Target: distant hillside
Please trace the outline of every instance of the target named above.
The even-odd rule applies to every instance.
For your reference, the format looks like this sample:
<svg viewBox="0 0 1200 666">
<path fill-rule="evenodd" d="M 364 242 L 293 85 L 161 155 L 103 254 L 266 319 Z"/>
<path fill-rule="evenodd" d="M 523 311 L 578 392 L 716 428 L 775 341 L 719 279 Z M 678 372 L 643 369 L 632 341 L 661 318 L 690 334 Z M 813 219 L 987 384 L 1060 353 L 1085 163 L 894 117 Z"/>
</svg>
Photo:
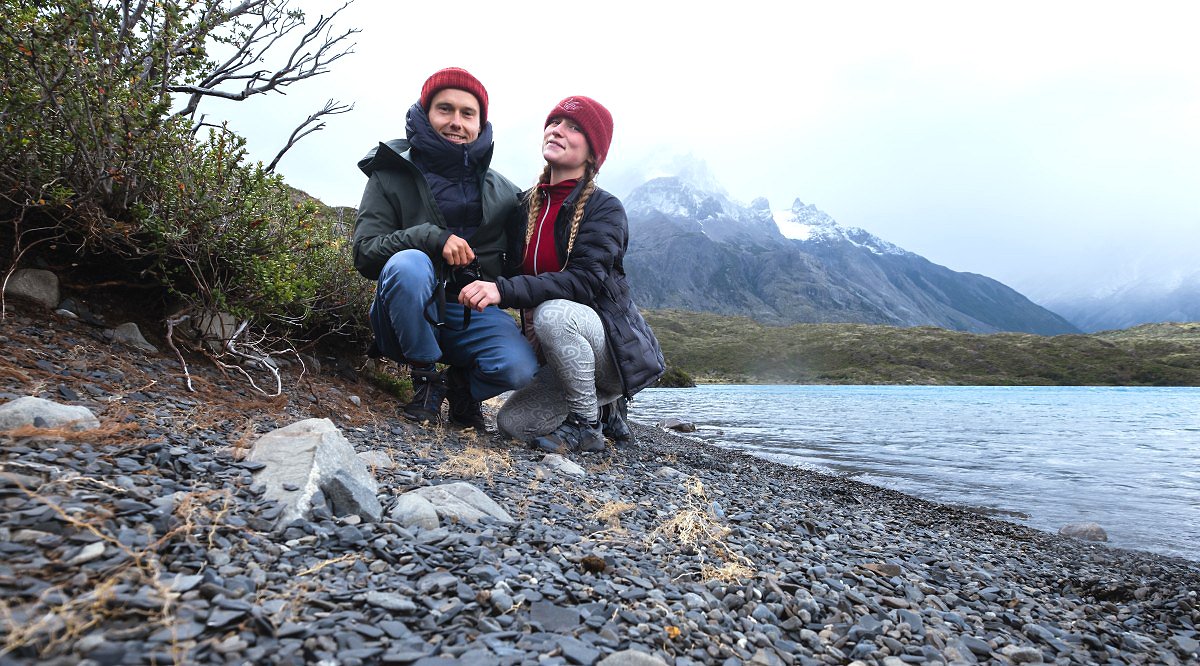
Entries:
<svg viewBox="0 0 1200 666">
<path fill-rule="evenodd" d="M 675 310 L 653 310 L 646 313 L 671 367 L 685 371 L 699 381 L 761 383 L 984 385 L 1117 385 L 1200 386 L 1200 324 L 1154 324 L 1123 331 L 1049 336 L 1015 333 L 977 334 L 927 327 L 901 327 L 855 324 L 804 324 L 770 327 L 745 318 Z"/>
<path fill-rule="evenodd" d="M 766 200 L 756 200 L 748 208 L 731 201 L 710 182 L 662 176 L 637 187 L 626 199 L 630 230 L 630 246 L 625 262 L 635 300 L 644 308 L 674 308 L 744 316 L 770 324 L 838 322 L 908 326 L 930 326 L 981 333 L 1011 331 L 1048 335 L 1079 332 L 1072 324 L 997 281 L 981 275 L 952 271 L 856 228 L 843 227 L 814 207 L 798 201 L 788 210 L 773 212 Z M 796 238 L 787 238 L 779 231 L 782 225 Z"/>
</svg>

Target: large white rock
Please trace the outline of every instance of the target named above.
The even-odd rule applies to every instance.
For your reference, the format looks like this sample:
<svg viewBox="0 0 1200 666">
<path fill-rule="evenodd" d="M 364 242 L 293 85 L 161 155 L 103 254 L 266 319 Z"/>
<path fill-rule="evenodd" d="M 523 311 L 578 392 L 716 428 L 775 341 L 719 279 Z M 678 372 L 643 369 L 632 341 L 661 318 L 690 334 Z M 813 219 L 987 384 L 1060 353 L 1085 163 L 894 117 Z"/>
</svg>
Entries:
<svg viewBox="0 0 1200 666">
<path fill-rule="evenodd" d="M 622 651 L 613 653 L 598 662 L 596 666 L 666 666 L 666 663 L 661 659 L 655 656 L 634 650 L 628 649 Z"/>
<path fill-rule="evenodd" d="M 69 426 L 74 430 L 90 430 L 100 427 L 99 421 L 90 410 L 82 406 L 64 405 L 33 396 L 25 396 L 0 405 L 0 430 L 8 430 L 27 425 L 32 426 L 39 416 L 45 423 L 46 427 L 55 428 Z"/>
<path fill-rule="evenodd" d="M 485 516 L 490 516 L 503 523 L 512 523 L 516 521 L 502 507 L 476 487 L 466 482 L 455 482 L 433 486 L 426 486 L 413 490 L 405 494 L 416 494 L 428 500 L 434 507 L 440 517 L 448 522 L 477 522 Z"/>
<path fill-rule="evenodd" d="M 255 473 L 255 482 L 265 484 L 265 497 L 279 501 L 284 508 L 277 524 L 283 526 L 298 518 L 307 517 L 312 507 L 312 500 L 318 489 L 324 494 L 336 515 L 356 514 L 365 520 L 378 521 L 382 516 L 382 507 L 378 499 L 378 484 L 366 465 L 355 453 L 353 447 L 328 418 L 302 420 L 266 434 L 256 440 L 248 459 L 267 465 Z M 285 486 L 297 488 L 289 491 Z"/>
</svg>

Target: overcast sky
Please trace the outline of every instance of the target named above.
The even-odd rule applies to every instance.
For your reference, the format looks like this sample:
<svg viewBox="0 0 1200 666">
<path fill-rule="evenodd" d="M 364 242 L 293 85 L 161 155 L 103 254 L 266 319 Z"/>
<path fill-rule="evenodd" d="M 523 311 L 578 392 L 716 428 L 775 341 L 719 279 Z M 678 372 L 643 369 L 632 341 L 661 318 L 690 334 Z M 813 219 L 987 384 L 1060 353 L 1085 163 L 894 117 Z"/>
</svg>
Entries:
<svg viewBox="0 0 1200 666">
<path fill-rule="evenodd" d="M 1039 301 L 1058 290 L 1133 280 L 1135 270 L 1161 275 L 1196 270 L 1200 231 L 1200 6 L 1193 2 L 1023 2 L 791 2 L 744 0 L 713 2 L 585 2 L 357 0 L 339 16 L 340 26 L 361 28 L 354 54 L 334 64 L 330 73 L 293 87 L 289 93 L 232 105 L 206 102 L 210 120 L 225 115 L 249 141 L 252 157 L 269 162 L 295 125 L 330 97 L 356 106 L 290 151 L 278 168 L 289 182 L 332 205 L 357 205 L 366 180 L 354 164 L 375 142 L 403 136 L 403 116 L 427 76 L 443 66 L 464 66 L 486 84 L 496 141 L 495 167 L 523 187 L 541 170 L 539 143 L 544 116 L 559 99 L 575 93 L 594 97 L 612 110 L 615 138 L 599 184 L 665 156 L 689 153 L 705 162 L 733 199 L 744 202 L 765 195 L 774 208 L 788 208 L 796 198 L 824 210 L 841 224 L 862 229 L 952 269 L 990 275 Z M 297 4 L 314 16 L 341 3 L 305 0 Z"/>
</svg>

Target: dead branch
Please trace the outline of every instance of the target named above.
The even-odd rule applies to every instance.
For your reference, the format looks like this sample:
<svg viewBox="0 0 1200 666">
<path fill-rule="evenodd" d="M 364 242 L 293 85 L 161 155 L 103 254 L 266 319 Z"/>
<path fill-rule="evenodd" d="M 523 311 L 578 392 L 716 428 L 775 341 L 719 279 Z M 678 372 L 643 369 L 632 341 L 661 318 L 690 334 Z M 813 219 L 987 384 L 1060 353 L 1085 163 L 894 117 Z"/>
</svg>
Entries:
<svg viewBox="0 0 1200 666">
<path fill-rule="evenodd" d="M 234 52 L 224 61 L 214 66 L 194 84 L 172 83 L 166 87 L 167 92 L 189 94 L 188 104 L 176 114 L 193 118 L 202 98 L 215 97 L 239 101 L 255 95 L 273 91 L 279 92 L 292 83 L 325 73 L 333 62 L 352 53 L 355 45 L 348 40 L 360 29 L 348 29 L 339 33 L 333 33 L 331 21 L 354 0 L 349 0 L 328 15 L 323 15 L 297 40 L 285 62 L 272 72 L 258 67 L 268 52 L 273 50 L 294 31 L 304 25 L 304 15 L 289 9 L 287 0 L 247 2 L 220 17 L 224 23 L 240 17 L 256 16 L 257 24 L 237 23 L 244 30 L 237 35 Z M 182 36 L 176 42 L 178 47 L 191 46 Z M 195 29 L 201 29 L 202 20 L 197 22 Z M 200 38 L 204 33 L 197 33 L 191 39 Z"/>
<path fill-rule="evenodd" d="M 338 103 L 331 99 L 325 103 L 323 108 L 310 116 L 294 129 L 286 143 L 266 168 L 266 173 L 273 173 L 276 166 L 285 153 L 289 151 L 299 140 L 311 133 L 324 129 L 326 123 L 320 122 L 314 125 L 312 124 L 325 115 L 334 115 L 344 113 L 352 110 L 353 106 Z"/>
<path fill-rule="evenodd" d="M 175 353 L 180 362 L 187 387 L 190 392 L 195 392 L 190 373 L 185 359 L 173 341 L 173 333 L 176 326 L 189 320 L 191 315 L 183 314 L 178 316 L 168 317 L 166 324 L 167 328 L 166 341 L 168 345 Z"/>
</svg>

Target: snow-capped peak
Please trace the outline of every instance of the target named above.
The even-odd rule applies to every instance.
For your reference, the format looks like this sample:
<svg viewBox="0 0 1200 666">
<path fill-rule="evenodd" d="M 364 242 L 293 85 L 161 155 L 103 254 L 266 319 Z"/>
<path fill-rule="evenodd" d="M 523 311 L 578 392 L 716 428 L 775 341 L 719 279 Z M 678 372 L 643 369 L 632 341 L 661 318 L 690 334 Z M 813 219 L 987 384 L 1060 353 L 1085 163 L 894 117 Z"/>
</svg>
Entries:
<svg viewBox="0 0 1200 666">
<path fill-rule="evenodd" d="M 804 242 L 843 241 L 862 247 L 876 254 L 895 254 L 904 255 L 910 253 L 859 228 L 841 226 L 831 216 L 811 205 L 796 199 L 791 209 L 773 211 L 772 216 L 781 233 L 786 237 Z"/>
</svg>

